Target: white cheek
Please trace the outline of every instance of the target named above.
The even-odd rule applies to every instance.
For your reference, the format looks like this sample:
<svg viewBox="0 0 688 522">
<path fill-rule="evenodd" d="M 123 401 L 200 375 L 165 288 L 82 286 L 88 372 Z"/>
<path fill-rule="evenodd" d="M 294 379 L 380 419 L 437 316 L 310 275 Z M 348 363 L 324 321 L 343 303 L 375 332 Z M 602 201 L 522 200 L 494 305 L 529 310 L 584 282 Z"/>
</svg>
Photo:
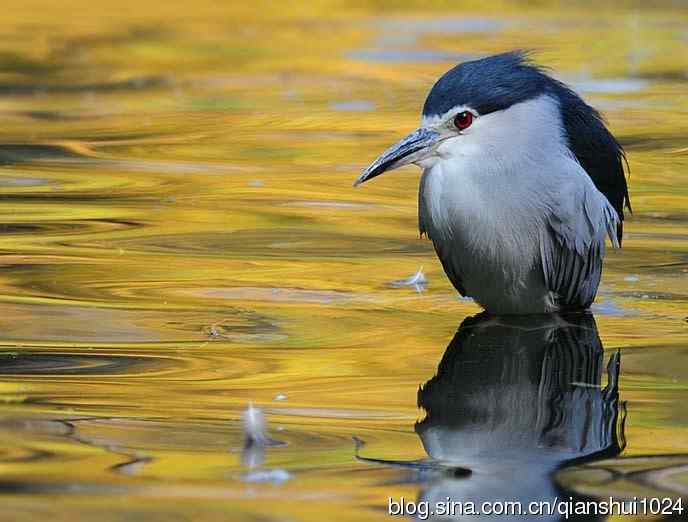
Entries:
<svg viewBox="0 0 688 522">
<path fill-rule="evenodd" d="M 472 129 L 445 140 L 437 149 L 437 155 L 440 159 L 445 160 L 470 156 L 474 156 L 480 152 L 482 144 L 478 134 L 474 133 Z"/>
<path fill-rule="evenodd" d="M 437 155 L 441 158 L 445 159 L 451 156 L 457 152 L 460 147 L 460 143 L 458 141 L 459 136 L 447 139 L 440 144 L 437 148 Z"/>
<path fill-rule="evenodd" d="M 438 156 L 433 155 L 422 159 L 414 163 L 424 170 L 430 169 L 437 164 L 440 159 Z"/>
</svg>

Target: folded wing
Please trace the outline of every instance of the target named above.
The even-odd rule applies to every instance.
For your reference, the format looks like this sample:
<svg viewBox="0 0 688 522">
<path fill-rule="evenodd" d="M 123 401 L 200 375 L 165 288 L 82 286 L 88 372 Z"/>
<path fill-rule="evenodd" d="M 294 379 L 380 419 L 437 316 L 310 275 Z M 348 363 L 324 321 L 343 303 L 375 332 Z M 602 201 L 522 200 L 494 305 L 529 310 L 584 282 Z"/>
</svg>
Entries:
<svg viewBox="0 0 688 522">
<path fill-rule="evenodd" d="M 546 285 L 554 294 L 555 303 L 562 309 L 587 308 L 594 300 L 600 280 L 605 246 L 605 236 L 609 237 L 614 247 L 619 247 L 617 231 L 620 221 L 617 213 L 604 195 L 598 190 L 587 175 L 583 178 L 582 168 L 577 164 L 573 168 L 581 171 L 571 173 L 570 181 L 559 184 L 551 193 L 552 204 L 547 217 L 546 227 L 542 227 L 540 244 L 542 267 Z"/>
</svg>

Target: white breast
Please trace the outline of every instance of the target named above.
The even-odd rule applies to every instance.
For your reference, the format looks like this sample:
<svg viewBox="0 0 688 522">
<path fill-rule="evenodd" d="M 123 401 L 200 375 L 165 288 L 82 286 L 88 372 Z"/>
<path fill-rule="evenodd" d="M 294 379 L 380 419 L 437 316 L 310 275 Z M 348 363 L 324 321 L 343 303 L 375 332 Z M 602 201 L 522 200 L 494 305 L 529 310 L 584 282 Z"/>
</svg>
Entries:
<svg viewBox="0 0 688 522">
<path fill-rule="evenodd" d="M 425 167 L 421 181 L 419 197 L 419 212 L 421 231 L 426 232 L 433 241 L 449 276 L 459 278 L 466 292 L 489 310 L 496 313 L 520 313 L 552 311 L 552 297 L 545 284 L 540 263 L 539 235 L 548 214 L 547 202 L 543 195 L 556 188 L 558 173 L 562 161 L 571 162 L 571 157 L 565 143 L 556 100 L 542 96 L 507 109 L 479 117 L 466 133 L 446 141 L 438 149 L 439 157 Z"/>
</svg>

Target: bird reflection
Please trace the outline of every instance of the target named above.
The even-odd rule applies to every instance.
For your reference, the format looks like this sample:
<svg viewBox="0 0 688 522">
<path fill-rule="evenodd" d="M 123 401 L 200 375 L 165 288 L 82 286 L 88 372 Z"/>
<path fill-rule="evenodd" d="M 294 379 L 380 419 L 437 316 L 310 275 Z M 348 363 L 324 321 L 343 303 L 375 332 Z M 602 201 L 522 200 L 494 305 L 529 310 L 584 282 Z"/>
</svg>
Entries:
<svg viewBox="0 0 688 522">
<path fill-rule="evenodd" d="M 557 485 L 552 475 L 561 467 L 619 455 L 625 445 L 623 434 L 624 407 L 619 401 L 618 384 L 620 357 L 618 353 L 612 355 L 606 367 L 607 383 L 601 386 L 604 369 L 604 353 L 593 316 L 589 314 L 518 317 L 498 317 L 482 314 L 464 320 L 442 357 L 436 375 L 424 384 L 418 392 L 418 404 L 427 413 L 415 428 L 430 459 L 414 463 L 388 463 L 415 466 L 423 473 L 423 488 L 418 499 L 431 505 L 448 500 L 466 502 L 519 501 L 523 504 L 569 498 L 570 494 Z M 558 514 L 537 519 L 559 519 Z"/>
</svg>

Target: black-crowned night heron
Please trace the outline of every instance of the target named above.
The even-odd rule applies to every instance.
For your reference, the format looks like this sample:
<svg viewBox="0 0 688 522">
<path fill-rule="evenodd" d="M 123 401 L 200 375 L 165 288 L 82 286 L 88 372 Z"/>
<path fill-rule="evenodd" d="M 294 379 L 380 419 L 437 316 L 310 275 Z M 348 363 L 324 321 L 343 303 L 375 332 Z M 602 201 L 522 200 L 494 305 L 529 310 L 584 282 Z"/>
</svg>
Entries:
<svg viewBox="0 0 688 522">
<path fill-rule="evenodd" d="M 593 302 L 600 280 L 606 235 L 615 247 L 621 244 L 624 205 L 631 209 L 623 165 L 625 158 L 622 147 L 607 129 L 599 113 L 565 85 L 547 75 L 543 69 L 531 63 L 525 53 L 515 51 L 460 64 L 442 76 L 429 93 L 423 109 L 421 127 L 383 153 L 356 179 L 355 186 L 387 171 L 412 163 L 423 168 L 419 192 L 419 231 L 429 237 L 451 282 L 462 295 L 471 296 L 490 313 L 505 314 L 543 313 L 587 308 Z"/>
</svg>

